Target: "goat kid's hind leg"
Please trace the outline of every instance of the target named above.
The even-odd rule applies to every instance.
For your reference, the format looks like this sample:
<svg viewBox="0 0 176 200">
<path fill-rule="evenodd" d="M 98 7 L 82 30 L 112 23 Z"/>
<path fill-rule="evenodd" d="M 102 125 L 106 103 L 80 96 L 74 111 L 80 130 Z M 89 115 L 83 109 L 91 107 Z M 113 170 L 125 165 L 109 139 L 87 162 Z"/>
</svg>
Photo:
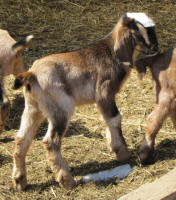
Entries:
<svg viewBox="0 0 176 200">
<path fill-rule="evenodd" d="M 174 107 L 170 113 L 170 117 L 175 128 L 176 128 L 176 107 Z"/>
<path fill-rule="evenodd" d="M 165 102 L 155 106 L 154 110 L 152 112 L 148 117 L 147 122 L 147 128 L 146 132 L 145 137 L 141 146 L 140 147 L 139 152 L 139 156 L 141 160 L 142 164 L 150 164 L 151 160 L 151 157 L 154 150 L 155 139 L 158 132 L 167 116 L 169 112 L 169 105 L 171 104 Z"/>
<path fill-rule="evenodd" d="M 62 138 L 67 128 L 68 120 L 67 114 L 66 113 L 59 110 L 58 112 L 57 110 L 57 115 L 55 112 L 55 119 L 51 120 L 49 120 L 49 123 L 48 130 L 43 140 L 43 144 L 44 143 L 48 153 L 48 157 L 51 164 L 51 167 L 54 172 L 55 172 L 56 176 L 56 180 L 62 184 L 65 189 L 71 189 L 75 186 L 75 182 L 69 170 L 69 168 L 66 162 L 63 158 L 61 154 L 61 146 Z"/>
<path fill-rule="evenodd" d="M 12 176 L 14 187 L 15 189 L 20 190 L 26 189 L 25 188 L 27 184 L 26 172 L 25 159 L 27 152 L 31 144 L 33 136 L 34 137 L 35 136 L 37 129 L 43 118 L 40 112 L 32 105 L 25 105 L 25 108 L 22 116 L 20 128 L 16 136 L 15 141 L 15 151 L 13 156 L 14 158 L 14 164 L 13 169 Z"/>
<path fill-rule="evenodd" d="M 0 133 L 2 133 L 4 129 L 7 115 L 8 113 L 8 111 L 10 107 L 10 102 L 5 92 L 5 90 L 3 84 L 4 83 L 0 83 Z"/>
<path fill-rule="evenodd" d="M 119 162 L 123 162 L 129 159 L 131 155 L 132 154 L 128 151 L 126 143 L 124 138 L 123 137 L 121 127 L 121 117 L 120 112 L 119 112 L 117 107 L 116 106 L 114 98 L 113 100 L 109 101 L 101 100 L 103 101 L 98 101 L 98 106 L 106 122 L 108 127 L 106 131 L 106 136 L 109 147 L 110 145 L 110 150 L 116 153 L 117 157 L 117 159 Z"/>
</svg>

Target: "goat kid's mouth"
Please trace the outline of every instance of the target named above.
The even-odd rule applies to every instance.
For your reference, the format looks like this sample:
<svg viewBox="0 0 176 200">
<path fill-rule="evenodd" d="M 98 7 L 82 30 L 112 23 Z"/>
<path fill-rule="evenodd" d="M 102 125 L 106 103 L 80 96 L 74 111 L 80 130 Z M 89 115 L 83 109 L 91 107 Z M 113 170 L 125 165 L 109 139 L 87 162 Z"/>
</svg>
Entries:
<svg viewBox="0 0 176 200">
<path fill-rule="evenodd" d="M 135 60 L 138 60 L 143 58 L 156 56 L 159 52 L 160 51 L 148 51 L 146 52 L 136 49 L 138 51 L 138 55 L 137 53 Z"/>
</svg>

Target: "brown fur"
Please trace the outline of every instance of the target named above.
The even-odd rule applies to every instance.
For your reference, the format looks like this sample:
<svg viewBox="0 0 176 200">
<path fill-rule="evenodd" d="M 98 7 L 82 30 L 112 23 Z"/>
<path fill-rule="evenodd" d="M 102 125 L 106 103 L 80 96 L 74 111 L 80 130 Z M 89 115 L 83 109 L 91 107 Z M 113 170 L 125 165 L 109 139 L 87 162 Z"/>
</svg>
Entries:
<svg viewBox="0 0 176 200">
<path fill-rule="evenodd" d="M 9 34 L 6 30 L 4 30 L 0 29 L 0 132 L 1 134 L 4 128 L 7 114 L 10 106 L 10 102 L 6 94 L 4 86 L 4 77 L 10 74 L 16 75 L 22 72 L 24 72 L 24 68 L 21 53 L 25 48 L 29 46 L 30 42 L 30 38 L 27 42 L 25 39 L 18 42 L 15 41 Z"/>
<path fill-rule="evenodd" d="M 122 17 L 117 24 L 111 33 L 102 39 L 96 42 L 78 50 L 64 53 L 50 55 L 35 61 L 29 73 L 21 74 L 21 78 L 17 77 L 21 85 L 25 85 L 24 95 L 25 99 L 25 109 L 22 118 L 19 132 L 18 133 L 16 139 L 21 138 L 23 139 L 19 150 L 14 153 L 21 155 L 29 149 L 23 149 L 23 146 L 29 146 L 33 136 L 36 134 L 36 130 L 43 117 L 48 119 L 49 124 L 48 129 L 43 141 L 47 149 L 52 168 L 56 173 L 56 179 L 62 183 L 64 187 L 69 188 L 73 187 L 75 183 L 67 165 L 62 156 L 60 149 L 62 141 L 75 107 L 83 104 L 95 102 L 98 106 L 107 124 L 108 128 L 107 137 L 109 145 L 112 151 L 116 153 L 118 161 L 125 161 L 130 157 L 130 153 L 127 149 L 126 143 L 123 137 L 121 129 L 121 116 L 115 102 L 115 94 L 119 91 L 122 84 L 130 72 L 133 61 L 133 56 L 136 46 L 140 47 L 144 53 L 153 53 L 153 44 L 147 45 L 143 42 L 138 43 L 133 39 L 140 34 L 136 22 L 132 19 Z M 13 178 L 15 187 L 23 189 L 25 186 L 22 182 L 18 181 L 24 170 L 18 168 L 18 161 L 14 156 L 14 161 Z M 31 75 L 36 77 L 28 82 L 32 83 L 31 90 L 27 90 L 27 84 L 22 80 L 27 80 Z"/>
<path fill-rule="evenodd" d="M 14 84 L 13 89 L 17 89 L 21 87 L 23 85 L 25 85 L 28 91 L 30 91 L 33 83 L 35 80 L 35 75 L 31 72 L 25 72 L 23 73 L 18 75 L 15 80 Z"/>
<path fill-rule="evenodd" d="M 142 73 L 142 77 L 146 71 L 146 67 L 148 66 L 152 74 L 153 79 L 155 84 L 156 96 L 156 104 L 154 109 L 147 119 L 147 128 L 145 138 L 143 143 L 140 148 L 140 157 L 143 164 L 150 162 L 151 158 L 151 154 L 154 148 L 155 140 L 157 134 L 167 116 L 170 116 L 173 122 L 174 126 L 176 126 L 176 98 L 175 100 L 176 94 L 176 49 L 173 49 L 166 51 L 155 56 L 138 60 L 135 64 L 138 70 L 139 74 Z"/>
</svg>

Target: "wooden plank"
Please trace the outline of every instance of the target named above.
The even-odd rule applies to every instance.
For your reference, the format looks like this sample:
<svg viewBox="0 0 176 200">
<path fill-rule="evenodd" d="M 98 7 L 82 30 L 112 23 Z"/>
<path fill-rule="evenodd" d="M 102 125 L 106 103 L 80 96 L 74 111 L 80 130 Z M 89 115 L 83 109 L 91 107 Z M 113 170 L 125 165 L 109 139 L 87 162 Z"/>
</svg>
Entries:
<svg viewBox="0 0 176 200">
<path fill-rule="evenodd" d="M 176 168 L 175 168 L 165 175 L 151 183 L 148 183 L 141 186 L 139 188 L 120 198 L 117 200 L 176 200 Z"/>
</svg>

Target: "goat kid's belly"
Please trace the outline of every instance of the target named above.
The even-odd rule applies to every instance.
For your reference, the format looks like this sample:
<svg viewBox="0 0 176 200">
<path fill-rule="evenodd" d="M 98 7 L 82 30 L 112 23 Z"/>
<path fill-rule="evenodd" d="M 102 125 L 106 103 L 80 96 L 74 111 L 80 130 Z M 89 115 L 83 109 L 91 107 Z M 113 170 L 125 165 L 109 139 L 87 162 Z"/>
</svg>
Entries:
<svg viewBox="0 0 176 200">
<path fill-rule="evenodd" d="M 75 105 L 77 106 L 90 103 L 94 103 L 95 101 L 95 84 L 91 82 L 89 83 L 83 84 L 79 84 L 79 86 L 75 87 L 73 85 L 72 90 L 72 94 L 73 98 L 75 101 Z"/>
</svg>

